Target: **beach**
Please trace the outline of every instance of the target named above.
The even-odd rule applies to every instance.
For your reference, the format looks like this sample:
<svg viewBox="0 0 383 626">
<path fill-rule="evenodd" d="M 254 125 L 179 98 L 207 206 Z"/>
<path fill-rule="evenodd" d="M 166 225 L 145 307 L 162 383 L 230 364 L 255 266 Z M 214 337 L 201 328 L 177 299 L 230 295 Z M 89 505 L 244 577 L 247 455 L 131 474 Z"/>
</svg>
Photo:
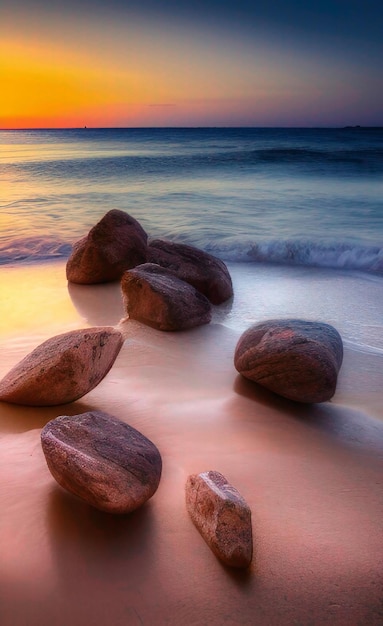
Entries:
<svg viewBox="0 0 383 626">
<path fill-rule="evenodd" d="M 383 465 L 383 410 L 381 406 L 383 365 L 379 322 L 383 300 L 383 279 L 354 272 L 284 266 L 228 263 L 234 286 L 234 300 L 215 308 L 211 324 L 179 333 L 164 333 L 125 318 L 118 283 L 94 286 L 67 285 L 64 261 L 1 268 L 1 376 L 43 340 L 66 331 L 93 326 L 118 326 L 126 341 L 110 372 L 95 389 L 76 402 L 58 407 L 24 407 L 0 402 L 0 486 L 2 514 L 0 518 L 0 618 L 3 626 L 72 625 L 238 625 L 380 625 L 383 620 L 383 502 L 381 480 Z M 41 427 L 59 415 L 74 415 L 90 410 L 102 410 L 134 426 L 156 444 L 163 459 L 163 473 L 157 493 L 140 509 L 128 515 L 116 516 L 99 512 L 58 486 L 47 467 L 40 443 Z M 303 405 L 285 400 L 240 377 L 233 365 L 234 346 L 245 328 L 259 320 L 278 317 L 297 317 L 334 323 L 344 339 L 345 354 L 334 399 L 323 404 Z M 238 489 L 251 507 L 254 545 L 253 562 L 247 572 L 224 567 L 209 549 L 187 515 L 185 504 L 185 481 L 190 474 L 217 469 Z M 354 323 L 364 314 L 363 325 Z"/>
</svg>

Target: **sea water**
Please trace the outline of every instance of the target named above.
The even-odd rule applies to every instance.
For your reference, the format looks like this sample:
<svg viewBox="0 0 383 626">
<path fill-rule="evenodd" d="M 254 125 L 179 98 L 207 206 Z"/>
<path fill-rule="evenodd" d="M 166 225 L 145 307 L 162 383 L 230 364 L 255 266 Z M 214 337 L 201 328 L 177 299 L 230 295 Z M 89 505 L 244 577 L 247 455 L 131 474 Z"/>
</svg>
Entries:
<svg viewBox="0 0 383 626">
<path fill-rule="evenodd" d="M 358 128 L 328 129 L 180 129 L 84 129 L 66 130 L 21 130 L 0 132 L 0 262 L 3 266 L 66 259 L 74 242 L 85 234 L 110 209 L 122 209 L 138 219 L 151 238 L 160 237 L 197 246 L 231 263 L 236 277 L 236 297 L 229 310 L 216 314 L 222 323 L 240 329 L 266 317 L 301 317 L 321 319 L 333 324 L 342 331 L 345 340 L 364 350 L 383 351 L 383 130 Z"/>
<path fill-rule="evenodd" d="M 0 209 L 0 263 L 68 256 L 71 243 L 80 237 L 111 208 L 127 211 L 141 221 L 151 237 L 164 237 L 202 247 L 227 260 L 260 261 L 383 271 L 383 129 L 220 129 L 107 129 L 0 131 L 0 176 L 1 186 Z"/>
</svg>

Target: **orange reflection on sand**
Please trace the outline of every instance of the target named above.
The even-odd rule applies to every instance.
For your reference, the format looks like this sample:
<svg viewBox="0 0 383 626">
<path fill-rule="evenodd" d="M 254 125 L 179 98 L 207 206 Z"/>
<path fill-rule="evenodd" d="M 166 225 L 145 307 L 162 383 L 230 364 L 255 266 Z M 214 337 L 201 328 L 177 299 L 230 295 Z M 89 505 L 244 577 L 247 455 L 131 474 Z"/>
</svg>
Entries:
<svg viewBox="0 0 383 626">
<path fill-rule="evenodd" d="M 12 337 L 20 333 L 24 335 L 31 331 L 43 334 L 48 333 L 63 332 L 72 327 L 78 327 L 85 324 L 80 319 L 68 295 L 65 273 L 65 264 L 61 262 L 47 265 L 25 265 L 21 267 L 3 267 L 0 271 L 0 338 Z"/>
</svg>

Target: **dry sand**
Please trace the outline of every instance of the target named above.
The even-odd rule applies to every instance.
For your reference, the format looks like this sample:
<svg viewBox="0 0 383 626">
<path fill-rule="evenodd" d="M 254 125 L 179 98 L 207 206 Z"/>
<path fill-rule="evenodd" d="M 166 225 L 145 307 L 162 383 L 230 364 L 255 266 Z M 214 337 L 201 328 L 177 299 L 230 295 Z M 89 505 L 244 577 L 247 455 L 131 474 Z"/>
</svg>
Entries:
<svg viewBox="0 0 383 626">
<path fill-rule="evenodd" d="M 0 622 L 2 626 L 31 626 L 240 625 L 323 625 L 367 626 L 383 624 L 383 413 L 380 405 L 382 372 L 380 359 L 347 349 L 336 396 L 329 404 L 304 406 L 284 400 L 242 379 L 233 368 L 233 354 L 240 332 L 216 323 L 183 333 L 162 333 L 129 320 L 119 325 L 127 338 L 115 365 L 99 386 L 78 402 L 60 407 L 34 408 L 0 404 Z M 104 410 L 136 427 L 156 444 L 163 458 L 163 476 L 157 493 L 143 508 L 127 516 L 112 516 L 95 510 L 62 490 L 50 475 L 40 445 L 40 431 L 47 421 L 61 414 L 74 414 L 93 409 Z M 3 276 L 0 376 L 4 375 L 14 363 L 49 336 L 89 325 L 118 325 L 123 314 L 118 285 L 68 288 L 62 278 L 63 266 L 59 264 L 8 270 Z M 254 558 L 251 568 L 245 572 L 230 570 L 217 561 L 185 513 L 184 487 L 188 474 L 217 469 L 242 493 L 253 511 Z M 369 394 L 363 394 L 363 380 L 369 381 Z"/>
</svg>

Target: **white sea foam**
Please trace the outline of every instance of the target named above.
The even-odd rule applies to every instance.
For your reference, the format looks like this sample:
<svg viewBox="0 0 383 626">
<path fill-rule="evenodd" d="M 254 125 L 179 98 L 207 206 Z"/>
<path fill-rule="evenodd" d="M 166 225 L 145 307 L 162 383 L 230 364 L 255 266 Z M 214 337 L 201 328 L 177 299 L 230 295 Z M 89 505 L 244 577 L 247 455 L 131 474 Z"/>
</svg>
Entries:
<svg viewBox="0 0 383 626">
<path fill-rule="evenodd" d="M 170 236 L 171 239 L 196 246 L 228 262 L 265 263 L 294 266 L 320 267 L 337 269 L 356 270 L 379 274 L 383 274 L 383 247 L 354 245 L 342 243 L 322 243 L 294 240 L 278 240 L 254 242 L 248 239 L 230 238 L 216 239 L 212 241 L 197 236 L 189 237 L 187 233 Z M 69 242 L 62 240 L 56 240 L 51 237 L 34 237 L 5 240 L 0 245 L 0 264 L 12 264 L 16 262 L 38 262 L 43 260 L 66 259 L 70 254 L 72 246 Z"/>
<path fill-rule="evenodd" d="M 383 247 L 371 246 L 364 246 L 341 243 L 319 243 L 307 241 L 291 240 L 277 240 L 257 242 L 245 241 L 237 241 L 217 242 L 206 244 L 205 249 L 209 252 L 227 261 L 274 263 L 285 265 L 320 267 L 359 270 L 370 272 L 383 273 Z"/>
</svg>

